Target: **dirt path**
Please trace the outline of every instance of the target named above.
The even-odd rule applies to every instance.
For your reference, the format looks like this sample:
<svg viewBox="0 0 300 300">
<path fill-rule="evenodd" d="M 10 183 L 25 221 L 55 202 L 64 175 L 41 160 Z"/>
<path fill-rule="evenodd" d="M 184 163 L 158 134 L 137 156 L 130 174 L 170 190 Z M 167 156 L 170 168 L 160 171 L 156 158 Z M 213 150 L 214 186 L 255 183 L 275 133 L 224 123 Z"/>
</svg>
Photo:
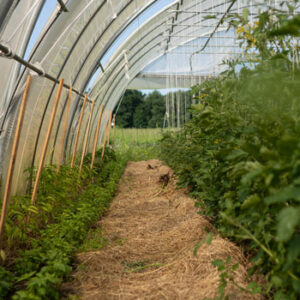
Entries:
<svg viewBox="0 0 300 300">
<path fill-rule="evenodd" d="M 227 256 L 232 256 L 232 262 L 240 264 L 235 276 L 238 283 L 243 286 L 247 285 L 246 277 L 245 262 L 240 250 L 230 242 L 214 234 L 212 241 L 209 245 L 205 243 L 199 249 L 196 257 L 193 253 L 196 244 L 207 235 L 207 228 L 214 233 L 214 229 L 205 218 L 199 215 L 194 207 L 194 201 L 182 190 L 176 190 L 174 180 L 171 178 L 166 187 L 162 189 L 163 183 L 159 181 L 160 176 L 169 173 L 171 176 L 172 171 L 157 160 L 137 162 L 130 162 L 120 182 L 119 189 L 110 208 L 108 215 L 101 220 L 98 225 L 102 227 L 109 242 L 107 246 L 98 251 L 82 253 L 77 256 L 81 266 L 73 275 L 75 280 L 65 286 L 74 295 L 78 295 L 80 299 L 210 299 L 218 296 L 219 271 L 210 263 L 217 259 L 226 260 Z M 226 290 L 231 299 L 260 299 L 260 297 L 243 293 L 233 285 L 229 285 Z M 168 182 L 167 175 L 163 181 Z"/>
</svg>

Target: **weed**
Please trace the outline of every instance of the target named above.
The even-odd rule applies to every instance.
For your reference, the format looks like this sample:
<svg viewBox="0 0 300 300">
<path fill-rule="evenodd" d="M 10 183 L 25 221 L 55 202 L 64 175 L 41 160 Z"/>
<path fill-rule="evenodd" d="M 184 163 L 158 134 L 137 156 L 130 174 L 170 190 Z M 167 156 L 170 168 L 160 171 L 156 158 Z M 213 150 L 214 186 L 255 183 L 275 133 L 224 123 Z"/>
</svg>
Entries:
<svg viewBox="0 0 300 300">
<path fill-rule="evenodd" d="M 149 268 L 154 268 L 166 265 L 162 263 L 150 263 L 147 261 L 139 261 L 129 262 L 125 261 L 121 263 L 123 265 L 126 272 L 130 273 L 134 273 L 142 271 Z"/>
<path fill-rule="evenodd" d="M 248 293 L 255 294 L 261 293 L 261 288 L 256 282 L 252 282 L 247 285 L 247 287 L 243 287 L 238 284 L 235 280 L 235 270 L 236 272 L 239 266 L 237 263 L 232 265 L 231 262 L 231 258 L 229 255 L 225 261 L 218 259 L 212 262 L 212 265 L 218 268 L 218 270 L 220 273 L 220 283 L 218 289 L 219 295 L 217 299 L 220 300 L 225 300 L 229 299 L 229 297 L 226 293 L 226 288 L 229 282 L 233 284 L 241 290 Z"/>
<path fill-rule="evenodd" d="M 108 240 L 105 236 L 105 230 L 101 227 L 99 227 L 95 229 L 90 229 L 90 230 L 87 237 L 84 241 L 84 242 L 80 247 L 78 250 L 80 252 L 86 252 L 90 251 L 99 250 L 104 247 L 108 244 Z"/>
</svg>

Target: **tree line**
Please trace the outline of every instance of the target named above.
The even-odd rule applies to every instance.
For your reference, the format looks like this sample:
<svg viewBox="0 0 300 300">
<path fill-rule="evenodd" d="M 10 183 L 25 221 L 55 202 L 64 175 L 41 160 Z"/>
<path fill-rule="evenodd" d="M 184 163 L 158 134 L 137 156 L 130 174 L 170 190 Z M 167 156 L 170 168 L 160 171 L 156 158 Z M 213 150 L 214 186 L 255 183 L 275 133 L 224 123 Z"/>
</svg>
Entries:
<svg viewBox="0 0 300 300">
<path fill-rule="evenodd" d="M 171 92 L 166 95 L 162 95 L 159 91 L 154 91 L 147 95 L 143 94 L 141 91 L 135 90 L 127 90 L 118 109 L 116 117 L 116 126 L 123 128 L 151 128 L 174 127 L 179 127 L 187 121 L 190 117 L 188 109 L 190 108 L 192 101 L 192 97 L 190 91 L 183 91 Z"/>
</svg>

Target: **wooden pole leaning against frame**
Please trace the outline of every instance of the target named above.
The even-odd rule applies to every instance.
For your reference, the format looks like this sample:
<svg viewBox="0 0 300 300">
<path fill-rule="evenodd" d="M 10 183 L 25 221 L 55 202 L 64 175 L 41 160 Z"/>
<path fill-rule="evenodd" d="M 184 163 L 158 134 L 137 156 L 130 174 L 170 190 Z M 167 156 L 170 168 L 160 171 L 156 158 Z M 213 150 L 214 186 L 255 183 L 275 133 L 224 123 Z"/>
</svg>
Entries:
<svg viewBox="0 0 300 300">
<path fill-rule="evenodd" d="M 105 149 L 107 135 L 108 125 L 110 123 L 106 124 L 108 122 L 108 118 L 109 112 L 107 111 L 105 123 L 106 125 L 104 133 L 104 136 L 102 149 L 101 160 L 103 160 Z"/>
<path fill-rule="evenodd" d="M 89 115 L 88 126 L 86 132 L 84 141 L 84 145 L 82 153 L 80 166 L 79 173 L 80 175 L 82 168 L 83 164 L 86 151 L 87 146 L 88 138 L 89 135 L 91 122 L 94 108 L 95 101 L 93 101 L 91 106 L 90 117 Z"/>
<path fill-rule="evenodd" d="M 20 134 L 23 122 L 26 105 L 30 88 L 32 76 L 28 74 L 23 95 L 19 112 L 18 117 L 13 143 L 9 165 L 7 174 L 3 200 L 2 205 L 1 215 L 0 222 L 0 241 L 2 240 L 2 236 L 4 231 L 5 222 L 7 213 L 9 200 L 12 177 L 14 169 L 15 161 L 18 148 Z"/>
<path fill-rule="evenodd" d="M 113 125 L 114 123 L 113 131 L 113 135 L 112 139 L 114 140 L 115 135 L 116 121 L 116 116 L 114 113 L 113 120 Z"/>
<path fill-rule="evenodd" d="M 112 122 L 112 111 L 110 111 L 109 120 L 107 130 L 107 146 L 109 146 L 110 138 L 111 120 Z"/>
<path fill-rule="evenodd" d="M 84 99 L 82 107 L 79 121 L 76 135 L 75 140 L 73 152 L 71 164 L 71 168 L 75 167 L 74 166 L 76 154 L 79 138 L 80 131 L 82 123 L 84 112 L 85 106 L 87 101 L 88 95 L 86 94 Z"/>
<path fill-rule="evenodd" d="M 94 139 L 94 143 L 93 147 L 92 156 L 91 162 L 90 169 L 94 169 L 93 168 L 95 157 L 95 155 L 97 147 L 98 140 L 100 128 L 103 112 L 104 107 L 103 104 L 102 104 L 100 109 L 98 121 L 95 135 Z"/>
<path fill-rule="evenodd" d="M 67 103 L 65 117 L 64 126 L 63 128 L 63 132 L 61 144 L 59 158 L 57 166 L 57 173 L 61 172 L 60 171 L 60 168 L 61 166 L 64 149 L 64 146 L 66 133 L 68 121 L 70 106 L 71 99 L 72 93 L 72 86 L 70 86 Z"/>
<path fill-rule="evenodd" d="M 49 141 L 51 134 L 57 109 L 61 94 L 64 82 L 64 81 L 65 80 L 61 79 L 60 80 L 53 107 L 50 119 L 48 126 L 46 137 L 43 145 L 40 162 L 38 168 L 31 199 L 31 205 L 35 205 L 38 187 L 42 171 L 48 146 Z"/>
</svg>

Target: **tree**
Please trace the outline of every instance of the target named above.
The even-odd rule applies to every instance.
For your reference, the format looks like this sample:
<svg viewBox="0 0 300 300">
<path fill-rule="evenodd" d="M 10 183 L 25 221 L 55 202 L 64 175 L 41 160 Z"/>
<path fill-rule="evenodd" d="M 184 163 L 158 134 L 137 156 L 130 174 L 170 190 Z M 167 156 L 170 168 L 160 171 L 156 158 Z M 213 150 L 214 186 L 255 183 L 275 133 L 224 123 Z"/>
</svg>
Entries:
<svg viewBox="0 0 300 300">
<path fill-rule="evenodd" d="M 133 127 L 134 119 L 134 115 L 136 110 L 138 106 L 142 104 L 144 100 L 144 94 L 137 90 L 127 90 L 124 95 L 123 99 L 118 111 L 116 118 L 116 123 L 119 127 L 124 128 L 129 128 Z"/>
<path fill-rule="evenodd" d="M 146 97 L 146 102 L 149 103 L 149 104 L 151 108 L 150 109 L 151 117 L 148 123 L 148 127 L 151 128 L 163 127 L 163 123 L 165 115 L 166 110 L 165 103 L 165 98 L 160 92 L 156 91 L 154 91 Z"/>
</svg>

